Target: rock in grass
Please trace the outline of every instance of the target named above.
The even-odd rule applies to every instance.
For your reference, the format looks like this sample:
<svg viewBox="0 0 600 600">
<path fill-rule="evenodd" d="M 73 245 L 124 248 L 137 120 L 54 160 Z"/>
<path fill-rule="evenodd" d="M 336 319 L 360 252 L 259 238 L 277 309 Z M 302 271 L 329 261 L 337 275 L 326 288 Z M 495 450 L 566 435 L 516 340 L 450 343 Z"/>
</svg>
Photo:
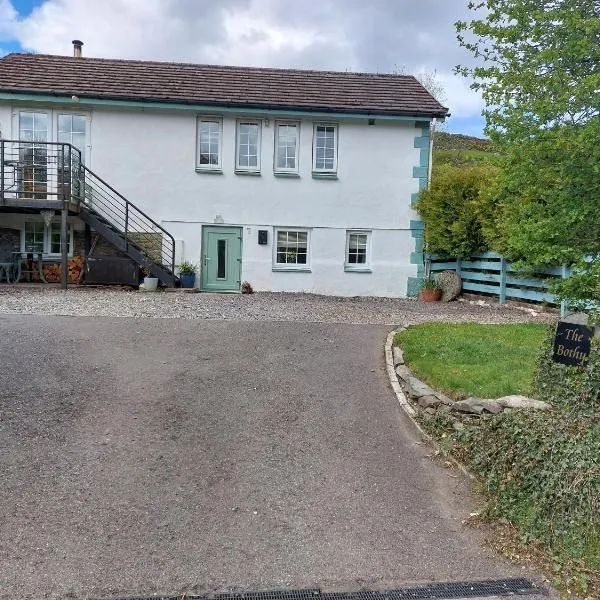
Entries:
<svg viewBox="0 0 600 600">
<path fill-rule="evenodd" d="M 405 364 L 404 361 L 402 348 L 395 346 L 392 349 L 394 366 L 403 365 Z"/>
<path fill-rule="evenodd" d="M 493 400 L 481 399 L 473 397 L 470 397 L 465 400 L 455 402 L 452 408 L 455 411 L 461 412 L 469 414 L 482 415 L 484 412 L 494 414 L 502 412 L 503 408 L 499 403 Z"/>
<path fill-rule="evenodd" d="M 421 381 L 417 377 L 411 376 L 406 380 L 407 390 L 410 396 L 415 399 L 419 398 L 423 396 L 435 396 L 434 390 Z"/>
<path fill-rule="evenodd" d="M 551 410 L 552 406 L 546 402 L 519 395 L 509 395 L 496 399 L 496 403 L 505 408 L 514 408 L 538 410 Z"/>
<path fill-rule="evenodd" d="M 399 378 L 405 381 L 409 379 L 408 378 L 412 376 L 411 372 L 406 366 L 402 365 L 398 365 L 395 370 L 395 371 Z"/>
</svg>

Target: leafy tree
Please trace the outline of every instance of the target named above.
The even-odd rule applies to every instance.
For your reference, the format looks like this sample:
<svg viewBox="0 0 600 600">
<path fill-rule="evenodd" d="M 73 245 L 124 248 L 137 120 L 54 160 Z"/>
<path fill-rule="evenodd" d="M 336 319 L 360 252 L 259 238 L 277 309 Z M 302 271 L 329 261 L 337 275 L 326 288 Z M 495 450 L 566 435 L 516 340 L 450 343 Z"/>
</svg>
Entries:
<svg viewBox="0 0 600 600">
<path fill-rule="evenodd" d="M 495 222 L 490 230 L 496 249 L 532 268 L 546 264 L 579 264 L 575 277 L 568 285 L 569 296 L 580 297 L 582 289 L 597 289 L 590 283 L 599 274 L 600 250 L 600 2 L 596 0 L 489 0 L 468 4 L 476 17 L 469 21 L 456 23 L 459 43 L 477 58 L 476 67 L 457 67 L 457 72 L 474 78 L 473 88 L 480 91 L 485 101 L 486 130 L 499 152 L 500 168 L 489 191 L 489 197 L 497 206 Z"/>
</svg>

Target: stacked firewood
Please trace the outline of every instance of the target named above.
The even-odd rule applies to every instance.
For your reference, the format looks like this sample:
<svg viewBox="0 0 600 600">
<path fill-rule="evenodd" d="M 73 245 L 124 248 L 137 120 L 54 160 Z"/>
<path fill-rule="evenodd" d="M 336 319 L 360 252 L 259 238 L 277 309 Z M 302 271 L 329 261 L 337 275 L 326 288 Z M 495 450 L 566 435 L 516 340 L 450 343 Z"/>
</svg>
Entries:
<svg viewBox="0 0 600 600">
<path fill-rule="evenodd" d="M 84 266 L 84 257 L 74 257 L 68 260 L 68 271 L 67 273 L 68 281 L 72 283 L 77 282 L 81 279 Z M 59 282 L 61 274 L 61 267 L 60 263 L 49 263 L 43 266 L 43 274 L 47 282 Z"/>
</svg>

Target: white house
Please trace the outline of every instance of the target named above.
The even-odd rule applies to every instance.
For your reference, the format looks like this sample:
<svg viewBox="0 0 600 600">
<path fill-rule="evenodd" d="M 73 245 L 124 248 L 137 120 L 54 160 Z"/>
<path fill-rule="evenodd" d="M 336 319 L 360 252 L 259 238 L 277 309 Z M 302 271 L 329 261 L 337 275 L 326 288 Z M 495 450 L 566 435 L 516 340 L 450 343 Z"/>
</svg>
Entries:
<svg viewBox="0 0 600 600">
<path fill-rule="evenodd" d="M 172 234 L 177 264 L 184 259 L 198 264 L 202 291 L 238 291 L 245 280 L 257 291 L 280 291 L 343 295 L 403 296 L 415 294 L 422 274 L 422 225 L 411 206 L 419 189 L 427 184 L 430 160 L 430 121 L 446 117 L 448 112 L 411 76 L 250 68 L 84 58 L 78 50 L 73 57 L 11 53 L 0 60 L 0 134 L 3 152 L 0 179 L 0 245 L 19 244 L 21 252 L 39 251 L 45 260 L 60 260 L 61 245 L 60 208 L 70 222 L 68 254 L 89 251 L 94 231 L 139 262 L 142 235 L 154 231 L 165 246 L 153 259 L 170 270 Z M 165 231 L 149 226 L 136 229 L 133 218 L 161 225 Z M 118 234 L 126 227 L 132 232 L 127 244 L 119 245 Z M 86 168 L 77 178 L 76 148 Z"/>
</svg>

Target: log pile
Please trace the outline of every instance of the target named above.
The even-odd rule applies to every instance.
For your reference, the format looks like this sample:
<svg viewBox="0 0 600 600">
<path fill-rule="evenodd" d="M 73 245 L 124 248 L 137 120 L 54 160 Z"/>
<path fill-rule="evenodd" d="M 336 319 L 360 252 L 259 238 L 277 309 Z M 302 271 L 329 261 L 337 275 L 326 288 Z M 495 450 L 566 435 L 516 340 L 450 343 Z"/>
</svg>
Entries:
<svg viewBox="0 0 600 600">
<path fill-rule="evenodd" d="M 67 276 L 69 282 L 74 283 L 80 281 L 84 266 L 84 257 L 74 257 L 68 260 L 68 269 Z M 61 267 L 60 263 L 49 263 L 43 266 L 43 274 L 47 282 L 59 282 L 61 274 Z"/>
</svg>

